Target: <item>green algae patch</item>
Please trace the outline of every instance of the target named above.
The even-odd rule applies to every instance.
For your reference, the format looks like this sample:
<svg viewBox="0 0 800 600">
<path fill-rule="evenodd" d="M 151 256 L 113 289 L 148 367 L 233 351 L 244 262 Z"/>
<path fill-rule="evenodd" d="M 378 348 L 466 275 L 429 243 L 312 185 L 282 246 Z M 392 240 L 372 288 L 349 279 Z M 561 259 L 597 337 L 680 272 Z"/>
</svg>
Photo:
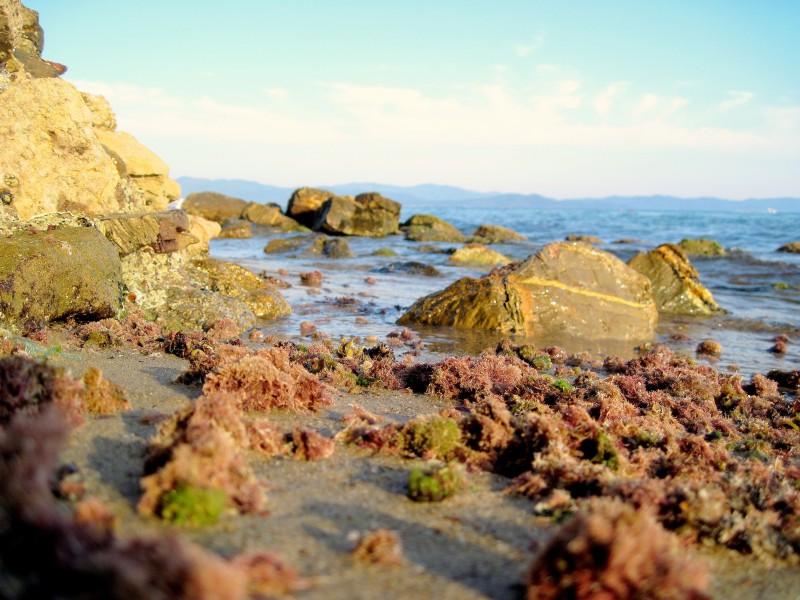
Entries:
<svg viewBox="0 0 800 600">
<path fill-rule="evenodd" d="M 404 453 L 425 458 L 435 458 L 448 459 L 462 443 L 461 433 L 458 425 L 454 420 L 436 415 L 432 415 L 416 418 L 405 425 L 400 432 L 401 448 Z"/>
<path fill-rule="evenodd" d="M 161 516 L 163 520 L 176 524 L 194 526 L 204 526 L 216 524 L 228 503 L 228 495 L 222 490 L 211 488 L 205 488 L 188 485 L 183 485 L 164 494 L 161 510 Z"/>
<path fill-rule="evenodd" d="M 410 499 L 416 502 L 440 502 L 453 495 L 463 486 L 463 476 L 455 464 L 432 463 L 425 466 L 417 466 L 411 472 L 409 477 L 407 494 Z"/>
</svg>

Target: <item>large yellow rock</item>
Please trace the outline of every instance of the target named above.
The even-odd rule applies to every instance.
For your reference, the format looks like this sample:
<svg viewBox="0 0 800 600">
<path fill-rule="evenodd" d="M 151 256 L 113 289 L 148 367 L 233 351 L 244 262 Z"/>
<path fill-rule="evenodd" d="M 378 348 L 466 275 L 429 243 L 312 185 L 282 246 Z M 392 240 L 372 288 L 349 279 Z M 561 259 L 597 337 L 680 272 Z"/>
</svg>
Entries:
<svg viewBox="0 0 800 600">
<path fill-rule="evenodd" d="M 112 160 L 94 134 L 91 114 L 78 91 L 70 84 L 58 78 L 30 78 L 20 77 L 6 90 L 0 93 L 0 183 L 4 193 L 0 213 L 15 215 L 24 221 L 38 214 L 67 211 L 96 215 L 121 211 L 125 203 L 121 190 L 119 174 Z"/>
<path fill-rule="evenodd" d="M 649 280 L 612 255 L 588 244 L 579 243 L 552 243 L 522 262 L 499 268 L 479 279 L 467 278 L 460 279 L 444 290 L 418 300 L 399 320 L 400 325 L 414 323 L 485 329 L 503 332 L 602 340 L 643 341 L 651 338 L 658 320 L 658 313 L 650 291 Z"/>
<path fill-rule="evenodd" d="M 180 188 L 176 181 L 169 178 L 169 167 L 157 154 L 137 141 L 134 136 L 126 132 L 112 131 L 105 129 L 96 129 L 95 133 L 102 144 L 112 153 L 120 158 L 124 164 L 125 172 L 133 185 L 139 188 L 144 195 L 147 207 L 152 210 L 164 210 L 168 203 L 180 197 Z"/>
</svg>

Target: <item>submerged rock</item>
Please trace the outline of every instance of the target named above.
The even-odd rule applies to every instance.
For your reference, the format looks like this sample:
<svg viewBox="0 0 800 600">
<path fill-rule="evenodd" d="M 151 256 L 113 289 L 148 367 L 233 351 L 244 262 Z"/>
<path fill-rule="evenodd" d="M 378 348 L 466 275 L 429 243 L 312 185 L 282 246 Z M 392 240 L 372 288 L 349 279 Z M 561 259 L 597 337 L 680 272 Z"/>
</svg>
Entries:
<svg viewBox="0 0 800 600">
<path fill-rule="evenodd" d="M 529 238 L 511 229 L 497 225 L 489 225 L 485 224 L 479 226 L 473 233 L 471 237 L 472 242 L 486 245 L 499 243 L 519 241 L 524 241 Z"/>
<path fill-rule="evenodd" d="M 418 300 L 399 320 L 399 324 L 414 323 L 484 329 L 510 333 L 555 334 L 594 339 L 645 340 L 652 336 L 658 316 L 648 280 L 612 255 L 584 243 L 552 243 L 522 262 L 496 269 L 480 279 L 462 278 L 445 289 Z"/>
<path fill-rule="evenodd" d="M 584 242 L 592 244 L 602 244 L 605 242 L 603 240 L 595 236 L 580 234 L 570 234 L 565 237 L 565 241 L 572 242 Z"/>
<path fill-rule="evenodd" d="M 70 317 L 84 320 L 114 317 L 122 307 L 122 276 L 117 248 L 95 227 L 62 227 L 51 230 L 40 231 L 33 228 L 20 229 L 7 237 L 0 237 L 0 325 L 27 333 L 53 322 Z"/>
<path fill-rule="evenodd" d="M 704 238 L 685 238 L 679 242 L 678 246 L 688 255 L 701 256 L 723 256 L 727 253 L 720 243 L 712 239 Z"/>
<path fill-rule="evenodd" d="M 405 239 L 412 241 L 429 242 L 434 241 L 456 243 L 462 243 L 466 241 L 466 237 L 457 229 L 449 223 L 433 215 L 421 214 L 416 214 L 411 217 L 402 225 L 402 229 L 405 233 Z"/>
<path fill-rule="evenodd" d="M 709 315 L 722 311 L 709 290 L 700 283 L 698 274 L 681 248 L 672 244 L 664 244 L 645 254 L 640 252 L 627 263 L 634 269 L 649 278 L 652 284 L 652 293 L 660 312 L 674 314 L 697 315 Z"/>
<path fill-rule="evenodd" d="M 388 273 L 399 272 L 412 275 L 420 275 L 432 277 L 441 276 L 441 272 L 433 266 L 414 261 L 409 261 L 407 262 L 394 262 L 378 269 L 377 272 Z"/>
<path fill-rule="evenodd" d="M 333 196 L 327 199 L 317 214 L 317 218 L 311 228 L 316 231 L 321 231 L 332 234 L 371 237 L 381 237 L 397 233 L 401 208 L 400 204 L 377 193 L 365 193 L 357 196 L 353 199 L 347 197 Z"/>
<path fill-rule="evenodd" d="M 485 265 L 494 266 L 508 264 L 513 261 L 504 255 L 481 244 L 475 243 L 470 243 L 458 249 L 450 256 L 449 261 L 455 263 L 462 264 Z"/>
</svg>

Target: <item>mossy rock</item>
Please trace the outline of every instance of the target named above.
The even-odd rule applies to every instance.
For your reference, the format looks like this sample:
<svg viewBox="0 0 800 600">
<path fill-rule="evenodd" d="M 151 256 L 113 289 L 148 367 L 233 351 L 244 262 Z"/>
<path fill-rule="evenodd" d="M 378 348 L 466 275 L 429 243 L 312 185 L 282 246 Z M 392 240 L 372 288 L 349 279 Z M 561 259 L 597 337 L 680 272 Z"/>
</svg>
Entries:
<svg viewBox="0 0 800 600">
<path fill-rule="evenodd" d="M 384 257 L 393 257 L 397 256 L 397 252 L 393 249 L 383 247 L 385 248 L 380 248 L 373 251 L 369 256 Z"/>
<path fill-rule="evenodd" d="M 687 255 L 696 256 L 724 256 L 726 253 L 724 248 L 716 240 L 705 238 L 684 238 L 678 245 Z"/>
<path fill-rule="evenodd" d="M 26 333 L 44 326 L 51 322 L 73 317 L 83 320 L 97 320 L 116 316 L 122 307 L 122 271 L 117 247 L 95 227 L 64 227 L 48 231 L 20 230 L 0 239 L 0 326 Z"/>
<path fill-rule="evenodd" d="M 461 471 L 456 464 L 430 463 L 425 466 L 416 466 L 409 475 L 407 495 L 412 500 L 416 502 L 440 502 L 453 495 L 463 487 L 464 479 Z"/>
<path fill-rule="evenodd" d="M 268 242 L 263 251 L 268 254 L 296 252 L 310 243 L 313 237 L 308 235 L 303 235 L 286 238 L 272 240 Z"/>
</svg>

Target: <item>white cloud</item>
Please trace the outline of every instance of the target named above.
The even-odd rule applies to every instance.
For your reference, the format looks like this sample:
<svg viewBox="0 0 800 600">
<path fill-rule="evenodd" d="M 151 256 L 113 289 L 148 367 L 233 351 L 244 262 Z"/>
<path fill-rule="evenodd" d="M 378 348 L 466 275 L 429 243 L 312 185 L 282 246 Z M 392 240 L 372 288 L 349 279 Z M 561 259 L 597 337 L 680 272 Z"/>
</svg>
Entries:
<svg viewBox="0 0 800 600">
<path fill-rule="evenodd" d="M 267 96 L 278 99 L 286 98 L 289 94 L 288 90 L 284 88 L 276 87 L 271 88 L 267 88 L 264 90 Z"/>
<path fill-rule="evenodd" d="M 162 89 L 155 87 L 145 87 L 124 83 L 111 83 L 83 80 L 74 80 L 70 82 L 82 92 L 103 95 L 114 108 L 114 104 L 137 104 L 143 106 L 163 108 L 172 108 L 179 107 L 184 103 L 176 97 L 172 96 Z"/>
<path fill-rule="evenodd" d="M 552 64 L 539 64 L 536 68 L 537 73 L 544 74 L 555 74 L 559 73 L 561 69 L 558 65 Z"/>
<path fill-rule="evenodd" d="M 717 106 L 717 109 L 721 111 L 726 111 L 731 109 L 749 104 L 755 96 L 755 93 L 744 91 L 730 91 L 728 93 L 729 99 L 723 102 Z"/>
</svg>

